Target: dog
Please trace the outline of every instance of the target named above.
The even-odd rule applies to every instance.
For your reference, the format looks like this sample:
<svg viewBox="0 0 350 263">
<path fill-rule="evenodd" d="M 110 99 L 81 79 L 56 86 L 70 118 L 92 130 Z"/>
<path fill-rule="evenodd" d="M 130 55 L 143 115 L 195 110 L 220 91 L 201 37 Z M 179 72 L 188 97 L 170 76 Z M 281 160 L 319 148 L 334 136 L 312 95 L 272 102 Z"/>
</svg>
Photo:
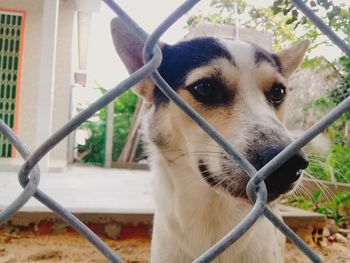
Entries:
<svg viewBox="0 0 350 263">
<path fill-rule="evenodd" d="M 193 261 L 232 229 L 245 217 L 252 207 L 246 193 L 246 186 L 249 178 L 237 162 L 231 157 L 190 118 L 161 92 L 149 78 L 145 78 L 132 88 L 149 104 L 143 127 L 145 140 L 148 148 L 151 170 L 154 175 L 153 187 L 155 203 L 155 210 L 151 250 L 151 263 L 185 263 Z M 309 41 L 303 41 L 296 45 L 273 54 L 258 46 L 245 41 L 211 37 L 202 37 L 179 42 L 174 45 L 159 43 L 163 56 L 159 71 L 162 76 L 177 93 L 181 97 L 216 129 L 229 143 L 243 154 L 257 170 L 261 168 L 286 147 L 291 141 L 288 131 L 282 123 L 287 95 L 287 80 L 301 62 L 309 45 Z M 261 217 L 241 238 L 216 258 L 214 262 L 259 263 L 284 262 L 283 253 L 285 238 L 265 217 Z M 299 151 L 265 180 L 269 205 L 277 213 L 274 201 L 281 195 L 292 189 L 309 163 L 303 151 Z M 111 21 L 112 36 L 116 51 L 131 74 L 144 65 L 142 57 L 143 43 L 118 17 Z"/>
</svg>

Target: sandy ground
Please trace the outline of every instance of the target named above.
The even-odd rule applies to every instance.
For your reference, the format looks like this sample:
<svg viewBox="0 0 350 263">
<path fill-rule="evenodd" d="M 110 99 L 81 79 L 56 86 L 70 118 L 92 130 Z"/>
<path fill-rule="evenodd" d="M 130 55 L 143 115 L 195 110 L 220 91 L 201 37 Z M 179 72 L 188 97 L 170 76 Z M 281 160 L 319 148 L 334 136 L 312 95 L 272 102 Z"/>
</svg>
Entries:
<svg viewBox="0 0 350 263">
<path fill-rule="evenodd" d="M 313 248 L 318 254 L 322 256 L 324 262 L 329 263 L 350 263 L 350 243 L 349 240 L 347 244 L 343 244 L 334 242 L 335 243 L 328 244 L 322 248 L 318 246 Z M 287 243 L 286 252 L 286 263 L 310 263 L 311 261 L 299 250 L 293 244 Z"/>
<path fill-rule="evenodd" d="M 68 233 L 60 235 L 49 235 L 19 234 L 13 236 L 0 233 L 0 262 L 3 263 L 63 263 L 77 262 L 92 263 L 99 263 L 108 261 L 82 237 L 74 233 Z M 139 263 L 148 262 L 150 251 L 150 241 L 146 239 L 132 239 L 121 241 L 117 241 L 105 239 L 106 243 L 117 252 L 120 257 L 127 263 Z M 350 240 L 345 244 L 335 242 L 324 244 L 323 248 L 318 246 L 314 248 L 324 257 L 325 262 L 338 263 L 350 263 Z M 286 262 L 291 263 L 302 263 L 310 262 L 300 251 L 291 244 L 287 244 Z"/>
<path fill-rule="evenodd" d="M 2 237 L 0 243 L 0 263 L 6 263 L 68 263 L 73 262 L 96 263 L 108 262 L 91 244 L 82 237 L 74 233 L 67 233 L 63 235 L 28 235 L 18 236 L 14 238 L 8 237 Z M 148 262 L 150 251 L 150 241 L 145 239 L 133 239 L 122 241 L 116 241 L 107 239 L 103 239 L 111 248 L 117 252 L 124 262 L 129 263 L 143 263 Z"/>
</svg>

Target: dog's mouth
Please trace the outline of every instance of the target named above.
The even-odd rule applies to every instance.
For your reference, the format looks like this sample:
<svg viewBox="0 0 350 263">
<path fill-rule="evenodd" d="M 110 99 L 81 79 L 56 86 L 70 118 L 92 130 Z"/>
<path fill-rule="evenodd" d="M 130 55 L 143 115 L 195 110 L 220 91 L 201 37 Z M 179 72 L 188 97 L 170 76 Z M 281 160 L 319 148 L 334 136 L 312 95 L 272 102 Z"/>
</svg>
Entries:
<svg viewBox="0 0 350 263">
<path fill-rule="evenodd" d="M 198 168 L 203 178 L 211 187 L 219 189 L 232 196 L 236 198 L 240 198 L 248 200 L 246 189 L 247 184 L 250 178 L 239 167 L 240 171 L 238 173 L 233 171 L 237 171 L 237 167 L 229 169 L 226 164 L 222 169 L 223 172 L 218 173 L 211 172 L 207 164 L 203 160 L 199 160 L 198 164 Z M 266 186 L 268 194 L 267 199 L 268 202 L 272 202 L 278 198 L 283 194 L 287 193 L 293 189 L 297 181 L 302 175 L 302 169 L 306 168 L 306 166 L 301 169 L 292 169 L 286 166 L 283 166 L 279 169 L 278 169 L 268 177 L 265 181 Z"/>
<path fill-rule="evenodd" d="M 208 166 L 203 160 L 199 160 L 198 164 L 198 168 L 203 178 L 211 187 L 215 188 L 220 189 L 234 197 L 239 198 L 248 199 L 246 192 L 246 186 L 249 180 L 249 176 L 245 175 L 243 171 L 233 177 L 232 173 L 226 167 L 222 169 L 226 172 L 215 173 L 211 171 Z"/>
</svg>

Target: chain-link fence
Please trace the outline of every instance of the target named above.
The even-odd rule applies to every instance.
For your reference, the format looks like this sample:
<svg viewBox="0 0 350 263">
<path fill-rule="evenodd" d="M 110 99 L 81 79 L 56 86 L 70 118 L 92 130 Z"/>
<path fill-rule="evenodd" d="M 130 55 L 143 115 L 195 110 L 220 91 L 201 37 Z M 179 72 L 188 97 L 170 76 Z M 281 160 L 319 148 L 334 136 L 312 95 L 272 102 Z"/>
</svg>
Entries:
<svg viewBox="0 0 350 263">
<path fill-rule="evenodd" d="M 0 130 L 25 160 L 18 174 L 19 181 L 24 191 L 7 207 L 0 214 L 0 225 L 12 216 L 33 196 L 59 216 L 88 240 L 111 262 L 122 262 L 120 258 L 96 235 L 86 226 L 73 215 L 38 188 L 40 180 L 40 173 L 37 163 L 63 139 L 92 115 L 145 77 L 150 76 L 155 84 L 161 89 L 163 93 L 183 110 L 187 114 L 223 148 L 230 155 L 239 162 L 242 168 L 251 178 L 247 186 L 247 194 L 254 204 L 251 210 L 241 222 L 225 236 L 193 262 L 210 262 L 237 240 L 263 215 L 267 218 L 314 262 L 322 262 L 321 258 L 314 252 L 284 223 L 267 207 L 267 192 L 264 180 L 313 138 L 350 108 L 350 97 L 345 99 L 322 119 L 286 148 L 262 168 L 258 171 L 237 151 L 198 114 L 184 101 L 180 98 L 172 88 L 166 83 L 157 70 L 162 60 L 162 55 L 157 43 L 161 36 L 171 25 L 196 4 L 200 0 L 188 0 L 173 12 L 151 35 L 147 35 L 145 31 L 141 28 L 112 0 L 103 0 L 107 5 L 122 19 L 145 44 L 144 51 L 146 64 L 131 75 L 71 120 L 48 139 L 31 154 L 26 147 L 5 123 L 0 119 Z M 350 47 L 341 39 L 326 25 L 300 0 L 293 0 L 294 5 L 307 17 L 348 56 L 350 56 Z"/>
</svg>

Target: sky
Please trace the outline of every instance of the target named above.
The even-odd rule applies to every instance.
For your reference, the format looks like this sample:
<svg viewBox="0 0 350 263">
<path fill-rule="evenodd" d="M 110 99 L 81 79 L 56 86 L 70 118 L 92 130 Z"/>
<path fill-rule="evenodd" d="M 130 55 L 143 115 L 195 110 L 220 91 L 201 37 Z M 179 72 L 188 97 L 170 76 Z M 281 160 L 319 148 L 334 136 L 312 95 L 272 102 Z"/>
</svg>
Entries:
<svg viewBox="0 0 350 263">
<path fill-rule="evenodd" d="M 117 84 L 128 76 L 128 74 L 114 49 L 110 32 L 110 21 L 115 15 L 103 2 L 100 8 L 100 12 L 93 15 L 91 26 L 88 59 L 88 86 L 93 87 L 97 83 L 108 89 L 112 88 Z M 177 7 L 185 1 L 182 0 L 149 0 L 145 1 L 139 0 L 117 0 L 118 4 L 145 30 L 150 33 Z M 203 0 L 198 3 L 190 12 L 176 22 L 164 35 L 161 40 L 170 44 L 174 43 L 181 39 L 188 31 L 184 29 L 188 15 L 197 13 L 198 11 L 207 12 L 210 10 L 209 4 L 211 0 Z M 271 5 L 274 0 L 248 0 L 257 7 L 266 7 Z M 331 58 L 339 54 L 337 50 L 333 48 L 329 48 L 324 50 L 320 50 L 319 53 L 328 54 Z M 349 0 L 337 0 L 334 2 L 343 2 L 345 3 Z"/>
</svg>

